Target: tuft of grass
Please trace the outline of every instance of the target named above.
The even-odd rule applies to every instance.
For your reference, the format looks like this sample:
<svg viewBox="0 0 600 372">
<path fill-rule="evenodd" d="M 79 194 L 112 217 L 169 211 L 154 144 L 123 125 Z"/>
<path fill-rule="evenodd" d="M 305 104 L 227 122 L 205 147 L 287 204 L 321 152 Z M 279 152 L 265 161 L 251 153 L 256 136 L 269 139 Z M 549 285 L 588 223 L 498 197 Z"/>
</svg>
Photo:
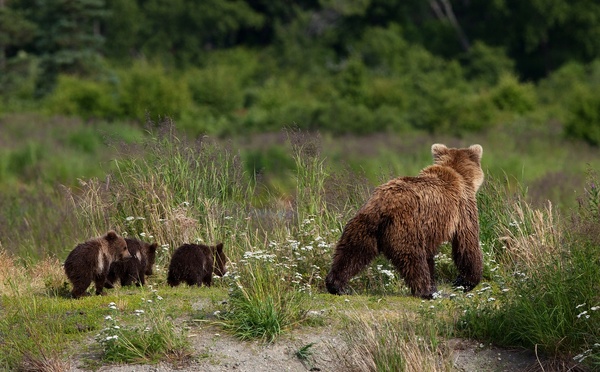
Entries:
<svg viewBox="0 0 600 372">
<path fill-rule="evenodd" d="M 350 315 L 345 331 L 346 342 L 349 348 L 348 352 L 340 352 L 338 356 L 348 371 L 371 371 L 376 372 L 391 371 L 452 371 L 452 360 L 450 350 L 445 344 L 440 342 L 436 328 L 431 324 L 420 324 L 406 315 L 394 317 L 378 317 L 370 313 L 356 313 Z"/>
<path fill-rule="evenodd" d="M 301 347 L 295 352 L 295 356 L 299 359 L 303 361 L 307 361 L 310 357 L 312 355 L 313 351 L 311 350 L 315 343 L 313 342 L 314 343 L 309 343 Z"/>
<path fill-rule="evenodd" d="M 184 361 L 190 357 L 191 353 L 185 330 L 175 325 L 173 320 L 168 316 L 161 303 L 164 299 L 153 291 L 151 299 L 142 298 L 138 307 L 133 311 L 134 321 L 129 323 L 119 321 L 124 311 L 119 309 L 116 303 L 112 302 L 108 307 L 112 312 L 104 318 L 106 325 L 96 337 L 96 341 L 100 344 L 103 352 L 102 357 L 103 361 L 122 363 L 155 363 L 161 360 L 167 360 L 173 362 L 179 362 Z"/>
<path fill-rule="evenodd" d="M 562 222 L 550 203 L 543 209 L 534 209 L 522 199 L 504 209 L 508 223 L 498 226 L 504 237 L 504 253 L 500 256 L 502 269 L 497 272 L 495 282 L 503 286 L 501 291 L 495 290 L 494 301 L 473 301 L 465 305 L 463 314 L 459 320 L 458 327 L 466 336 L 485 339 L 503 346 L 519 346 L 537 350 L 549 357 L 564 361 L 571 365 L 581 364 L 596 368 L 600 365 L 600 347 L 597 342 L 600 338 L 600 303 L 598 279 L 600 275 L 600 252 L 596 235 L 588 233 L 597 230 L 599 219 L 582 211 L 569 222 Z M 595 204 L 592 200 L 584 206 Z"/>
<path fill-rule="evenodd" d="M 265 342 L 273 342 L 278 336 L 303 322 L 307 311 L 306 294 L 293 284 L 293 279 L 283 265 L 276 261 L 276 255 L 260 251 L 246 253 L 238 266 L 229 272 L 227 276 L 230 280 L 230 296 L 227 310 L 222 316 L 222 323 L 223 327 L 237 337 L 243 340 L 259 339 Z"/>
</svg>

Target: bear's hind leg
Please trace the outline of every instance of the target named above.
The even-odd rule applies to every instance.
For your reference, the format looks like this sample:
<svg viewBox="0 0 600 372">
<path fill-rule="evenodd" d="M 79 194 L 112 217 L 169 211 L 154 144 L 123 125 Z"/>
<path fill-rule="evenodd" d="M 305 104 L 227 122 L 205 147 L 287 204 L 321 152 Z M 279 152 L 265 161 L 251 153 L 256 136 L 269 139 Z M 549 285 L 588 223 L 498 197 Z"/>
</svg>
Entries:
<svg viewBox="0 0 600 372">
<path fill-rule="evenodd" d="M 426 299 L 431 299 L 435 291 L 435 286 L 432 280 L 433 275 L 430 271 L 430 262 L 424 255 L 415 253 L 410 253 L 406 254 L 398 254 L 391 256 L 386 255 L 401 274 L 406 284 L 411 290 L 411 294 L 416 297 L 420 297 Z"/>
<path fill-rule="evenodd" d="M 98 276 L 94 279 L 96 291 L 96 295 L 104 295 L 105 293 L 103 291 L 105 285 L 107 280 L 105 275 L 101 275 L 103 276 Z"/>
<path fill-rule="evenodd" d="M 459 275 L 453 285 L 463 287 L 465 292 L 472 290 L 481 280 L 483 271 L 483 256 L 480 246 L 479 248 L 478 234 L 463 234 L 456 235 L 452 241 L 452 252 L 453 260 L 459 272 Z"/>
<path fill-rule="evenodd" d="M 363 239 L 361 246 L 354 245 L 340 242 L 336 248 L 334 255 L 332 266 L 326 278 L 326 286 L 329 293 L 334 294 L 338 294 L 342 293 L 349 280 L 356 275 L 375 258 L 378 253 L 376 240 L 373 237 L 368 239 Z"/>
<path fill-rule="evenodd" d="M 72 297 L 76 299 L 86 295 L 86 291 L 90 284 L 91 284 L 91 280 L 86 283 L 81 283 L 76 285 L 74 284 L 73 288 L 71 293 Z"/>
</svg>

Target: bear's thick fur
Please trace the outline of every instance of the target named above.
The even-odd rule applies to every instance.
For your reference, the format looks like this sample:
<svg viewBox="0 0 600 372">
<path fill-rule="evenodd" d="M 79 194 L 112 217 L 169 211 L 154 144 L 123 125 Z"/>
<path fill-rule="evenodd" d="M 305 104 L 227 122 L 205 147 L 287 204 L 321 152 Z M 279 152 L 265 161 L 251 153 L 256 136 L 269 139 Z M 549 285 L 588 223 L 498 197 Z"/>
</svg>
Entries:
<svg viewBox="0 0 600 372">
<path fill-rule="evenodd" d="M 220 243 L 215 246 L 211 246 L 194 244 L 184 244 L 175 250 L 172 256 L 169 267 L 167 281 L 170 286 L 176 286 L 185 281 L 190 286 L 195 285 L 200 286 L 203 284 L 207 286 L 211 286 L 213 273 L 219 276 L 223 276 L 226 272 L 226 266 L 227 258 L 223 250 L 223 243 Z"/>
<path fill-rule="evenodd" d="M 479 246 L 479 227 L 476 194 L 484 179 L 481 163 L 483 148 L 479 145 L 473 145 L 467 148 L 449 148 L 442 144 L 433 144 L 432 149 L 434 164 L 421 171 L 417 177 L 399 177 L 377 187 L 372 195 L 345 227 L 334 252 L 332 266 L 326 278 L 326 287 L 331 294 L 338 294 L 342 292 L 350 279 L 360 272 L 378 253 L 383 253 L 395 266 L 414 296 L 430 299 L 436 290 L 434 274 L 434 258 L 440 244 L 446 241 L 451 242 L 453 260 L 459 272 L 455 285 L 464 287 L 465 291 L 471 290 L 481 281 L 483 267 L 482 252 Z"/>
<path fill-rule="evenodd" d="M 78 244 L 70 253 L 66 259 L 64 264 L 64 268 L 66 275 L 73 285 L 72 294 L 72 298 L 78 298 L 84 295 L 92 280 L 95 284 L 97 296 L 102 293 L 111 264 L 116 261 L 126 260 L 131 258 L 125 239 L 112 230 L 109 230 L 106 235 L 88 240 L 88 241 Z"/>
<path fill-rule="evenodd" d="M 141 286 L 145 285 L 145 275 L 152 275 L 152 268 L 155 263 L 157 243 L 150 244 L 136 239 L 129 238 L 125 238 L 128 250 L 132 258 L 125 261 L 116 261 L 111 264 L 105 285 L 106 288 L 113 288 L 115 281 L 119 279 L 121 286 L 127 286 L 133 283 Z"/>
</svg>

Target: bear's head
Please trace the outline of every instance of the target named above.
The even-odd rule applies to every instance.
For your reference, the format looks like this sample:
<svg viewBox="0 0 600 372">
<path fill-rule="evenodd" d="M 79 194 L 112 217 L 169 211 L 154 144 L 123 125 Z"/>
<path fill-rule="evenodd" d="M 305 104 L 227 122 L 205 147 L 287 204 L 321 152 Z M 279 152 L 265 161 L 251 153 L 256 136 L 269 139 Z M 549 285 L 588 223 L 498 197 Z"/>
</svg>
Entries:
<svg viewBox="0 0 600 372">
<path fill-rule="evenodd" d="M 102 238 L 107 242 L 108 250 L 115 260 L 119 261 L 124 260 L 130 259 L 132 257 L 128 249 L 127 244 L 124 238 L 121 236 L 119 236 L 115 231 L 111 230 Z"/>
<path fill-rule="evenodd" d="M 446 166 L 450 167 L 460 174 L 467 182 L 471 184 L 476 192 L 482 184 L 484 179 L 484 174 L 481 168 L 481 160 L 483 151 L 482 146 L 477 144 L 469 146 L 468 148 L 449 148 L 442 144 L 433 144 L 431 149 L 435 165 Z"/>
<path fill-rule="evenodd" d="M 224 252 L 223 247 L 223 243 L 219 243 L 214 247 L 215 263 L 213 267 L 213 271 L 215 275 L 222 276 L 227 272 L 226 266 L 227 260 L 227 258 Z"/>
</svg>

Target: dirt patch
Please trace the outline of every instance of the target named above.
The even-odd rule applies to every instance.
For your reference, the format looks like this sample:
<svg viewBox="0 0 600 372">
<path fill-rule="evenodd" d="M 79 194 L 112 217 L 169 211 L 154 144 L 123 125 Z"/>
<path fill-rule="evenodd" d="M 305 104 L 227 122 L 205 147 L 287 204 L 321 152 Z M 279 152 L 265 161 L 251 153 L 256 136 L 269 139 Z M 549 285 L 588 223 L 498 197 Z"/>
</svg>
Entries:
<svg viewBox="0 0 600 372">
<path fill-rule="evenodd" d="M 348 349 L 339 331 L 330 326 L 318 327 L 306 327 L 278 339 L 275 343 L 269 344 L 254 341 L 250 342 L 241 341 L 225 333 L 218 327 L 207 325 L 194 327 L 189 336 L 194 353 L 194 359 L 180 366 L 164 363 L 153 365 L 117 365 L 103 366 L 96 371 L 137 372 L 201 371 L 214 372 L 237 371 L 241 372 L 262 371 L 285 371 L 294 372 L 317 371 L 342 371 L 347 370 L 335 355 L 343 355 Z M 498 372 L 507 372 L 533 370 L 538 363 L 536 356 L 529 351 L 503 349 L 465 339 L 453 339 L 448 341 L 448 345 L 452 352 L 452 360 L 456 371 L 475 372 L 483 371 Z M 70 372 L 80 372 L 86 370 L 73 361 Z M 304 352 L 299 357 L 297 353 L 304 348 Z"/>
</svg>

